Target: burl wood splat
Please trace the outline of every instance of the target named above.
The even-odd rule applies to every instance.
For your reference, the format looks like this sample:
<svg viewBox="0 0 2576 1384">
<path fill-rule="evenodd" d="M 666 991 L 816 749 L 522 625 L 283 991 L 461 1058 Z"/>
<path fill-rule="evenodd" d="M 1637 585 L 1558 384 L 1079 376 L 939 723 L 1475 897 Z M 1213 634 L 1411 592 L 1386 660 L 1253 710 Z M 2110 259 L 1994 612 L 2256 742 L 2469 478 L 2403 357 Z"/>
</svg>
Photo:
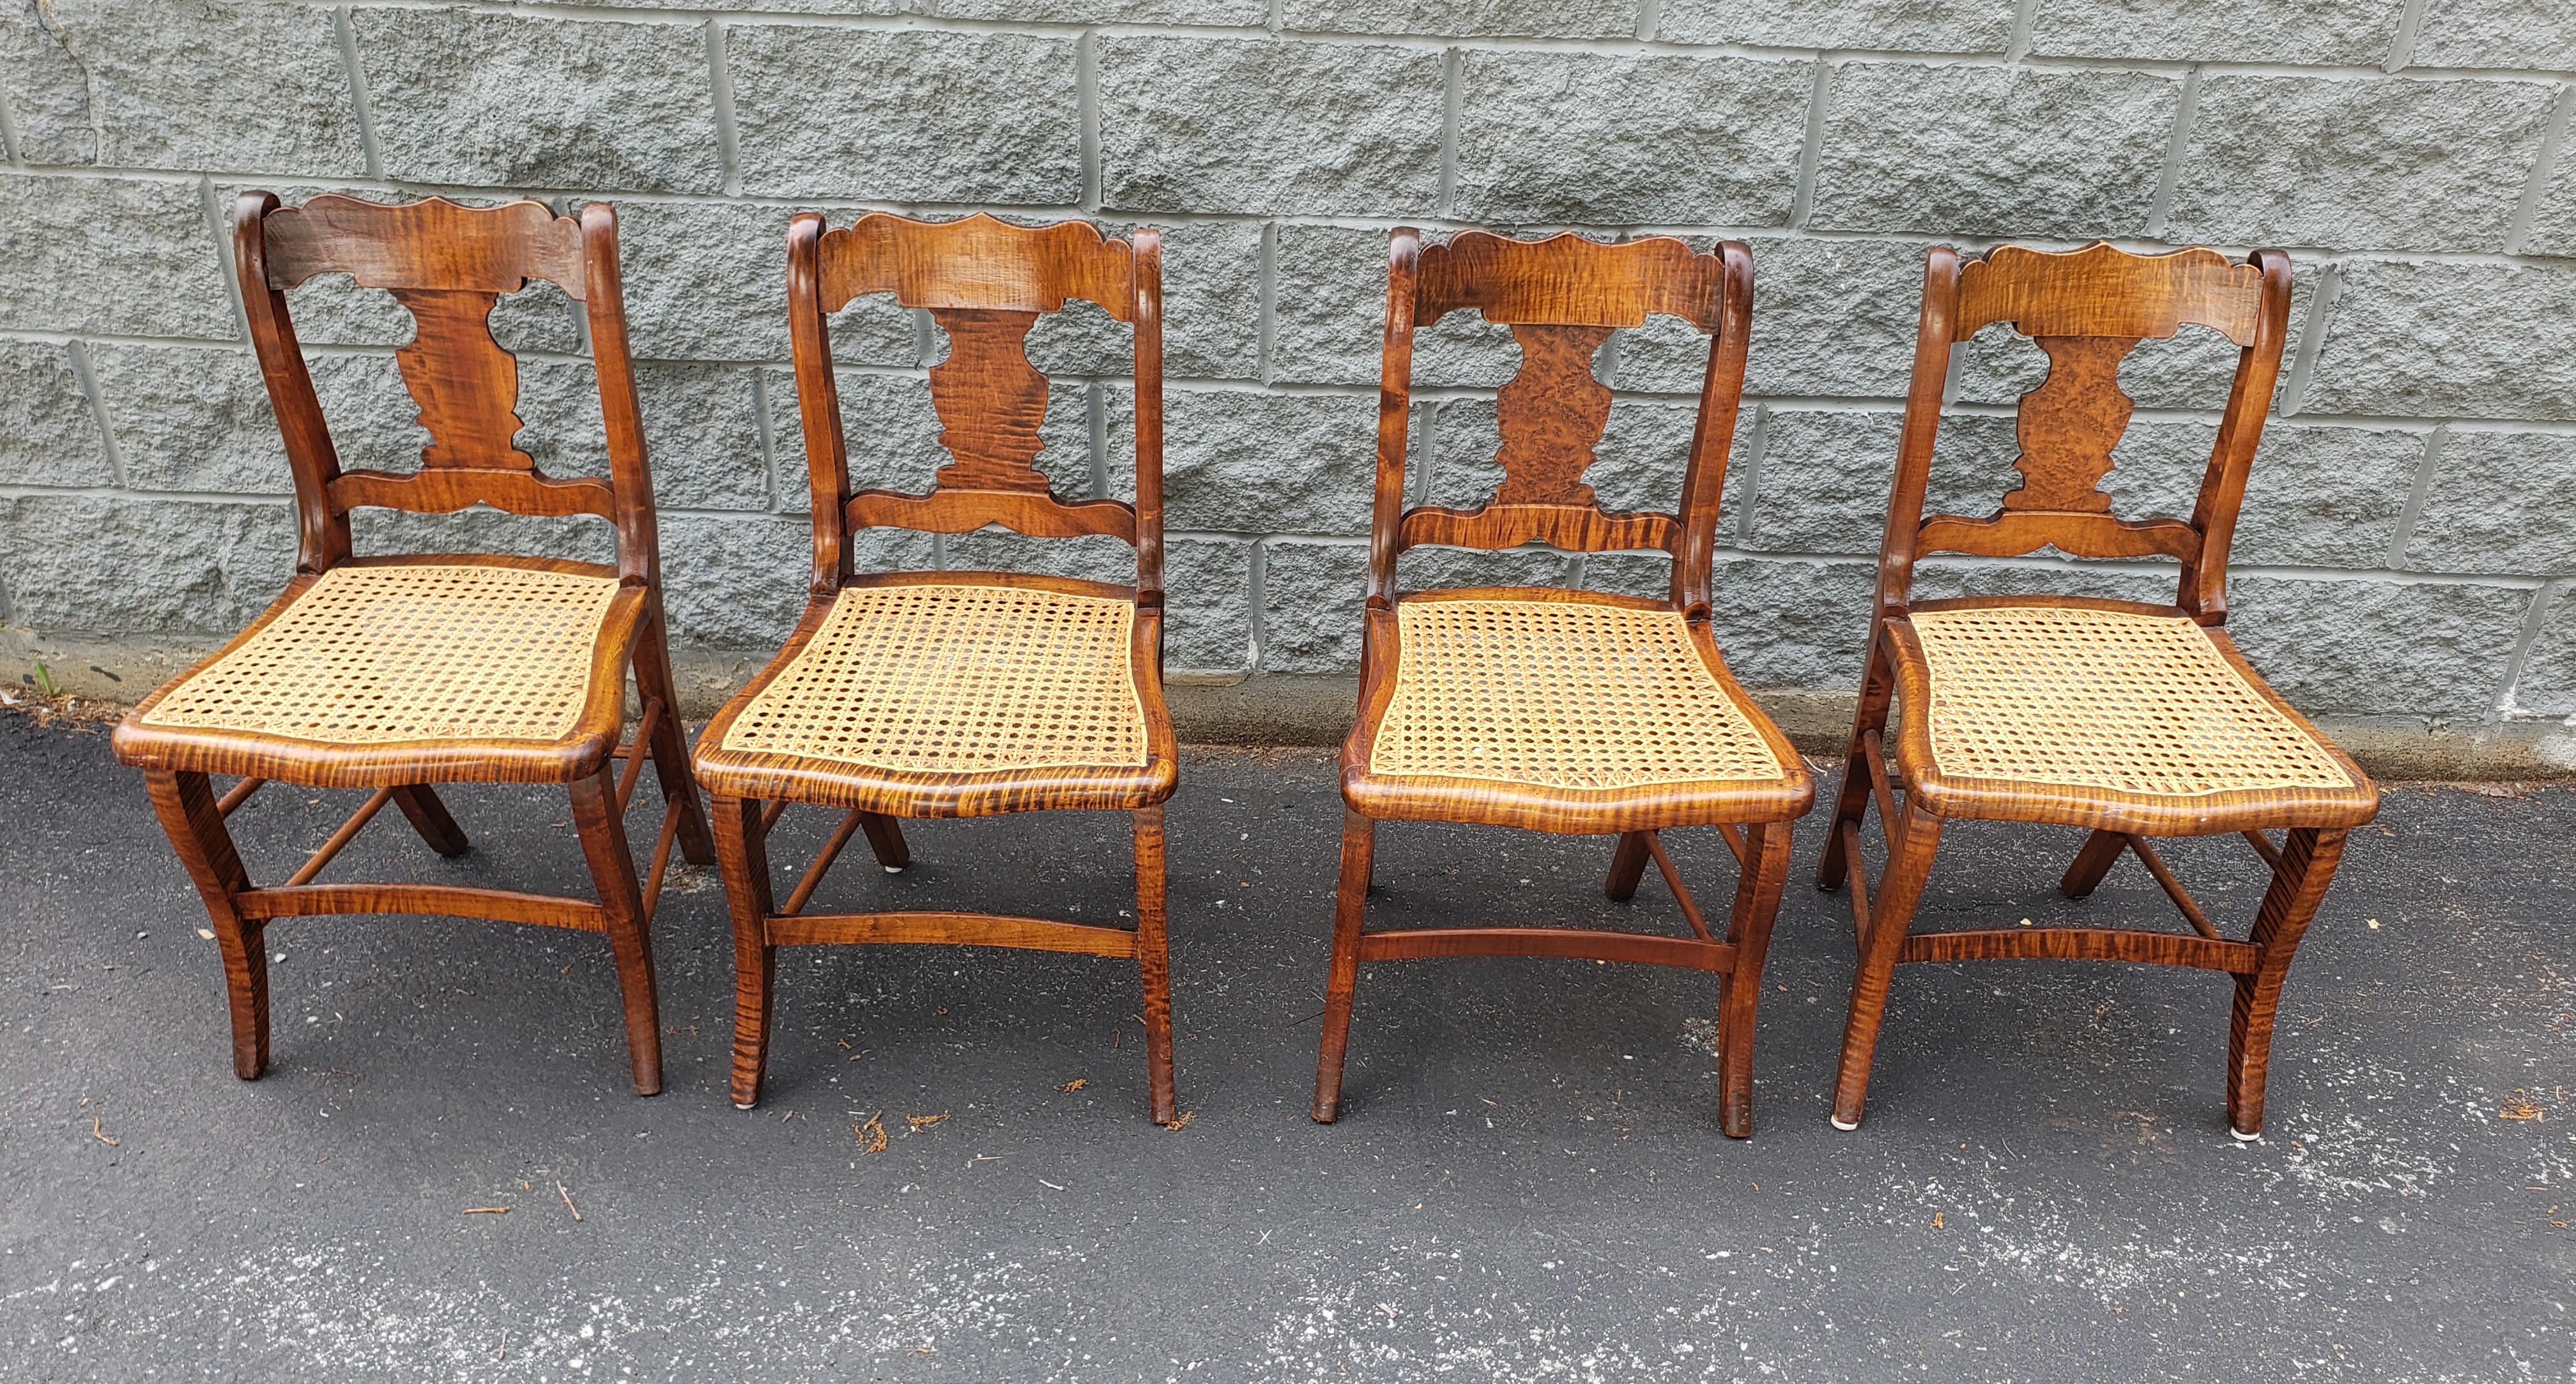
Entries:
<svg viewBox="0 0 2576 1384">
<path fill-rule="evenodd" d="M 2112 498 L 2099 487 L 2114 467 L 2113 449 L 2125 433 L 2135 405 L 2119 386 L 2119 365 L 2141 338 L 2100 336 L 2049 336 L 2035 339 L 2052 364 L 2046 379 L 2019 401 L 2017 433 L 2021 452 L 2013 464 L 2023 477 L 2022 485 L 2001 498 L 2005 509 L 2109 513 Z"/>
<path fill-rule="evenodd" d="M 1593 489 L 1582 482 L 1606 427 L 1613 395 L 1593 373 L 1593 360 L 1614 329 L 1604 326 L 1572 326 L 1519 323 L 1510 328 L 1523 353 L 1522 366 L 1497 397 L 1497 419 L 1502 441 L 1495 458 L 1505 475 L 1493 503 L 1589 505 L 1594 501 Z"/>
</svg>

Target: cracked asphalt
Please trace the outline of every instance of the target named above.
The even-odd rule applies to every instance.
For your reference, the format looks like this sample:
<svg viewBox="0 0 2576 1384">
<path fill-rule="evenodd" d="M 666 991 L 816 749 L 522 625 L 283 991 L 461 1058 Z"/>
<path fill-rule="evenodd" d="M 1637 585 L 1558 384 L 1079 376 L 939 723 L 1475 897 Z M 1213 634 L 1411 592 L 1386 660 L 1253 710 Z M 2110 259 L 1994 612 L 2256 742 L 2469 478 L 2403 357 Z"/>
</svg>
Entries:
<svg viewBox="0 0 2576 1384">
<path fill-rule="evenodd" d="M 1148 1125 L 1132 971 L 1094 958 L 933 948 L 799 949 L 782 956 L 769 1092 L 752 1113 L 724 1100 L 732 964 L 721 892 L 687 875 L 656 919 L 668 1085 L 654 1100 L 629 1095 L 608 948 L 594 936 L 445 918 L 322 918 L 272 926 L 275 1066 L 255 1084 L 230 1076 L 220 971 L 199 902 L 102 732 L 0 718 L 0 1373 L 13 1380 L 1707 1380 L 2568 1379 L 2576 1285 L 2576 950 L 2568 940 L 2576 790 L 2398 786 L 2355 841 L 2287 985 L 2263 1142 L 2231 1141 L 2221 1114 L 2229 987 L 2214 975 L 2068 962 L 1913 966 L 1900 972 L 1863 1129 L 1841 1134 L 1825 1118 L 1853 947 L 1845 899 L 1807 887 L 1820 832 L 1807 822 L 1765 980 L 1751 1141 L 1718 1134 L 1704 975 L 1517 958 L 1383 964 L 1364 971 L 1342 1122 L 1307 1121 L 1339 814 L 1325 751 L 1191 751 L 1169 819 L 1181 1130 Z M 854 851 L 819 906 L 963 906 L 1109 920 L 1131 898 L 1123 819 L 1054 814 L 911 826 L 916 867 L 888 878 Z M 1652 877 L 1629 906 L 1602 900 L 1607 840 L 1402 824 L 1383 830 L 1373 925 L 1505 919 L 1679 929 L 1679 912 Z M 1968 824 L 1948 836 L 1921 923 L 2179 922 L 2134 860 L 2081 905 L 2053 892 L 2080 832 Z M 330 873 L 564 890 L 584 881 L 559 792 L 485 787 L 447 794 L 476 849 L 441 862 L 386 813 Z M 254 876 L 274 877 L 328 832 L 358 796 L 273 787 L 234 819 Z M 2241 928 L 2263 879 L 2243 842 L 2219 837 L 2169 852 L 2214 914 Z M 1703 897 L 1723 902 L 1733 867 L 1712 832 L 1671 837 Z M 783 820 L 772 856 L 793 871 L 832 824 L 811 808 Z"/>
</svg>

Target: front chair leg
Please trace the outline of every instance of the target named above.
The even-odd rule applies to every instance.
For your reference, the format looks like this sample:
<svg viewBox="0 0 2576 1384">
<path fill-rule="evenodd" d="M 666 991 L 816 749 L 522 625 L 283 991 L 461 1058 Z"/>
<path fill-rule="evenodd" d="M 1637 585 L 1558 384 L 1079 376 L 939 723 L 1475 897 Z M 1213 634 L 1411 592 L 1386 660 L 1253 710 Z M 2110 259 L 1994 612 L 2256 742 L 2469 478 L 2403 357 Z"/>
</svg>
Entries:
<svg viewBox="0 0 2576 1384">
<path fill-rule="evenodd" d="M 1909 801 L 1903 809 L 1895 844 L 1871 898 L 1870 915 L 1856 966 L 1831 1120 L 1838 1129 L 1858 1128 L 1882 1016 L 1895 967 L 1938 844 L 1942 820 Z"/>
<path fill-rule="evenodd" d="M 762 808 L 760 801 L 719 796 L 713 802 L 713 836 L 735 938 L 736 1004 L 730 1095 L 737 1108 L 750 1109 L 759 1099 L 771 1026 L 775 952 L 766 935 L 766 920 L 775 911 Z"/>
<path fill-rule="evenodd" d="M 1152 1121 L 1169 1127 L 1178 1121 L 1172 1050 L 1172 1021 L 1167 936 L 1164 808 L 1158 804 L 1133 811 L 1133 829 L 1137 891 L 1137 922 L 1135 946 L 1141 977 Z"/>
<path fill-rule="evenodd" d="M 147 790 L 161 824 L 206 905 L 226 972 L 235 1072 L 242 1081 L 259 1078 L 269 1061 L 268 985 L 263 922 L 241 918 L 234 905 L 235 896 L 250 886 L 205 774 L 156 770 L 147 772 Z"/>
<path fill-rule="evenodd" d="M 648 926 L 617 799 L 615 761 L 611 760 L 598 773 L 571 783 L 570 792 L 577 831 L 598 895 L 604 926 L 618 970 L 634 1086 L 639 1095 L 655 1095 L 662 1088 L 657 997 Z"/>
<path fill-rule="evenodd" d="M 2231 1130 L 2240 1140 L 2259 1137 L 2262 1126 L 2270 1044 L 2280 991 L 2294 953 L 2330 883 L 2346 838 L 2345 829 L 2303 829 L 2291 830 L 2248 939 L 2259 951 L 2256 971 L 2236 977 L 2229 1046 L 2227 1098 Z"/>
<path fill-rule="evenodd" d="M 1318 1065 L 1311 1115 L 1316 1122 L 1329 1123 L 1337 1119 L 1342 1075 L 1357 973 L 1365 900 L 1373 864 L 1374 821 L 1346 808 L 1332 944 Z"/>
<path fill-rule="evenodd" d="M 1726 939 L 1736 950 L 1732 968 L 1723 983 L 1719 1029 L 1722 1128 L 1730 1137 L 1749 1138 L 1752 1046 L 1765 954 L 1788 872 L 1792 829 L 1789 823 L 1747 824 L 1745 858 L 1740 867 L 1738 885 Z"/>
</svg>

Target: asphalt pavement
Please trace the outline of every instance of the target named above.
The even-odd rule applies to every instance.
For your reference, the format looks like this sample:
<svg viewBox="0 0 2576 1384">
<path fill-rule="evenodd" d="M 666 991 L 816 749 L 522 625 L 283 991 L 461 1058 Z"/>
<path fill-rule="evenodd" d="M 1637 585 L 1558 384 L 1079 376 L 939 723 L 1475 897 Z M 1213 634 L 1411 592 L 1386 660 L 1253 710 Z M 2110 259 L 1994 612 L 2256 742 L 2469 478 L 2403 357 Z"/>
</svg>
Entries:
<svg viewBox="0 0 2576 1384">
<path fill-rule="evenodd" d="M 798 948 L 782 957 L 768 1091 L 754 1112 L 725 1100 L 732 960 L 722 895 L 707 872 L 684 873 L 656 919 L 668 1088 L 630 1095 L 610 955 L 597 936 L 465 920 L 320 917 L 271 927 L 275 1065 L 254 1084 L 231 1077 L 220 969 L 200 903 L 102 732 L 0 717 L 0 1377 L 16 1380 L 1993 1380 L 2568 1380 L 2576 1351 L 2576 947 L 2570 940 L 2576 790 L 2400 785 L 2356 840 L 2286 987 L 2263 1141 L 2231 1140 L 2221 1112 L 2229 985 L 2213 974 L 2080 963 L 1929 964 L 1900 971 L 1863 1128 L 1840 1133 L 1826 1119 L 1853 948 L 1846 900 L 1810 888 L 1818 828 L 1804 823 L 1762 999 L 1751 1141 L 1721 1136 L 1707 1036 L 1716 983 L 1695 973 L 1518 958 L 1386 963 L 1363 970 L 1342 1121 L 1308 1121 L 1340 811 L 1324 751 L 1191 751 L 1169 820 L 1180 1130 L 1148 1124 L 1133 970 L 1098 958 L 934 948 Z M 889 878 L 854 847 L 818 907 L 969 907 L 1107 921 L 1132 904 L 1123 817 L 1047 814 L 911 825 L 915 867 Z M 1400 824 L 1382 830 L 1372 925 L 1513 921 L 1679 930 L 1679 912 L 1652 875 L 1631 905 L 1602 899 L 1607 840 Z M 2080 832 L 1974 823 L 1950 831 L 1919 925 L 2180 924 L 2134 860 L 2080 905 L 2053 890 Z M 443 862 L 385 813 L 329 873 L 567 891 L 585 883 L 560 792 L 474 787 L 446 795 L 476 848 Z M 275 877 L 330 831 L 358 795 L 271 787 L 234 818 L 253 876 Z M 2225 927 L 2249 918 L 2264 876 L 2241 840 L 2180 842 L 2168 854 Z M 1723 905 L 1733 863 L 1708 831 L 1670 837 L 1703 899 Z M 784 818 L 771 854 L 794 871 L 833 825 L 808 808 Z"/>
</svg>

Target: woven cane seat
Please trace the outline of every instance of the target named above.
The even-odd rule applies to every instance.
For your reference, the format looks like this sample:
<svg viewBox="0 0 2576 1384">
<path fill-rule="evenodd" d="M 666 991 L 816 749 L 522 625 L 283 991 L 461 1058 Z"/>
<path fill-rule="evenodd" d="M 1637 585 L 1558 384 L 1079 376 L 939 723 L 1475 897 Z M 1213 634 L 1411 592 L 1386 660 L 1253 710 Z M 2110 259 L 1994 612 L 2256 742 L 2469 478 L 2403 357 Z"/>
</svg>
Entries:
<svg viewBox="0 0 2576 1384">
<path fill-rule="evenodd" d="M 1171 754 L 1151 728 L 1146 707 L 1160 708 L 1160 690 L 1137 658 L 1137 608 L 1130 598 L 1025 585 L 924 580 L 852 587 L 839 592 L 819 625 L 713 724 L 699 751 L 700 773 L 712 790 L 729 796 L 812 798 L 911 814 L 942 815 L 940 785 L 952 780 L 1010 778 L 1063 785 L 1081 802 L 1013 802 L 1013 806 L 1143 806 L 1158 782 L 1168 794 Z"/>
<path fill-rule="evenodd" d="M 2038 790 L 2048 796 L 2213 806 L 2251 802 L 2318 807 L 2375 803 L 2375 790 L 2329 743 L 2290 710 L 2213 633 L 2185 616 L 2091 607 L 1998 605 L 1913 611 L 1908 622 L 1916 650 L 1902 656 L 1924 691 L 1921 735 L 1909 728 L 1900 751 L 1903 769 L 1937 811 L 1976 813 L 1980 801 Z"/>
<path fill-rule="evenodd" d="M 1583 812 L 1627 799 L 1670 807 L 1694 797 L 1773 800 L 1804 795 L 1805 774 L 1765 719 L 1702 648 L 1678 611 L 1593 600 L 1411 597 L 1399 602 L 1393 615 L 1394 686 L 1372 721 L 1365 716 L 1352 745 L 1361 772 L 1345 777 L 1354 802 L 1373 815 L 1456 815 L 1498 794 Z"/>
<path fill-rule="evenodd" d="M 236 758 L 268 746 L 309 765 L 316 751 L 360 751 L 390 765 L 406 762 L 400 747 L 459 741 L 557 749 L 614 728 L 623 688 L 593 686 L 597 654 L 621 587 L 615 575 L 480 563 L 392 563 L 337 566 L 291 595 L 222 653 L 158 692 L 130 719 L 119 745 L 161 763 L 177 745 L 231 746 Z M 286 773 L 286 768 L 226 763 L 218 771 Z"/>
</svg>

